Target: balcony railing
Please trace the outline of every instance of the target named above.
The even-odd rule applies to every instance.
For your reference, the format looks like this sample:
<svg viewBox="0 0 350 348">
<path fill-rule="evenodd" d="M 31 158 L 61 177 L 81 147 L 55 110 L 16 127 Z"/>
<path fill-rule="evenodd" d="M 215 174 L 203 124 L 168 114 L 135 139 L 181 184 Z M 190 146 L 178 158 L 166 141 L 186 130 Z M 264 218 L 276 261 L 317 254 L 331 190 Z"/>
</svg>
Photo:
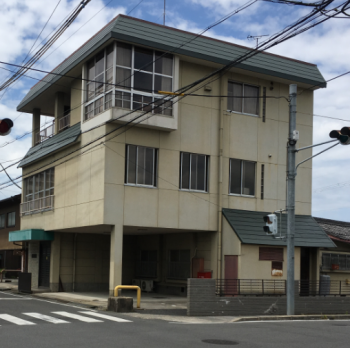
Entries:
<svg viewBox="0 0 350 348">
<path fill-rule="evenodd" d="M 36 144 L 38 144 L 46 140 L 54 135 L 54 128 L 55 126 L 54 121 L 51 125 L 37 133 L 36 134 Z"/>
<path fill-rule="evenodd" d="M 59 128 L 58 130 L 59 132 L 70 127 L 70 114 L 67 115 L 59 119 Z"/>
<path fill-rule="evenodd" d="M 40 212 L 54 209 L 54 195 L 53 195 L 45 197 L 41 198 L 40 198 L 30 201 L 21 204 L 21 216 L 38 212 Z"/>
</svg>

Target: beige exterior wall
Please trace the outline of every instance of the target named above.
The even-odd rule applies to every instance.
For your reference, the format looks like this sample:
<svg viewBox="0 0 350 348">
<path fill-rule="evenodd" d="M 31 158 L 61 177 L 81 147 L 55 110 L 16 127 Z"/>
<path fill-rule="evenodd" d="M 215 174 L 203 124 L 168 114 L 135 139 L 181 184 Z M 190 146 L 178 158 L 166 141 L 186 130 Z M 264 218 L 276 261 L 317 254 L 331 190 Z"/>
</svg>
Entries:
<svg viewBox="0 0 350 348">
<path fill-rule="evenodd" d="M 219 152 L 220 98 L 190 97 L 185 98 L 178 103 L 177 130 L 171 131 L 134 126 L 125 132 L 117 129 L 121 124 L 110 123 L 81 135 L 80 143 L 24 168 L 22 173 L 26 177 L 55 165 L 55 207 L 53 211 L 26 216 L 21 219 L 22 229 L 35 228 L 58 231 L 73 228 L 103 225 L 112 225 L 110 256 L 110 290 L 122 281 L 123 226 L 186 230 L 190 232 L 199 232 L 197 254 L 205 257 L 205 268 L 213 270 L 213 276 L 216 277 L 217 237 L 214 233 L 201 237 L 200 233 L 218 230 L 219 193 Z M 245 115 L 223 111 L 224 126 L 223 133 L 223 187 L 222 204 L 224 208 L 270 211 L 285 207 L 286 145 L 288 130 L 288 103 L 283 97 L 288 97 L 288 82 L 275 81 L 271 85 L 271 77 L 250 76 L 238 69 L 221 77 L 222 81 L 218 80 L 210 83 L 211 92 L 200 89 L 198 94 L 220 95 L 220 82 L 226 87 L 229 79 L 255 85 L 267 88 L 267 95 L 277 97 L 266 101 L 266 122 L 262 122 L 262 102 L 260 106 L 260 117 Z M 159 150 L 158 173 L 158 188 L 143 188 L 124 185 L 125 149 L 126 144 L 154 147 Z M 179 191 L 179 177 L 180 155 L 181 151 L 209 155 L 209 193 Z M 256 162 L 255 198 L 229 195 L 229 158 L 243 159 Z M 313 91 L 305 91 L 297 97 L 298 112 L 297 128 L 300 132 L 299 147 L 312 144 Z M 296 214 L 311 214 L 311 161 L 299 167 L 296 186 Z M 180 60 L 178 81 L 180 88 L 212 72 L 214 68 Z M 71 87 L 71 125 L 80 121 L 82 113 L 81 102 L 81 82 L 75 80 Z M 250 267 L 248 260 L 240 270 L 240 276 L 246 278 L 272 276 L 266 262 L 257 262 L 257 267 Z M 65 154 L 112 130 L 116 131 L 109 136 L 106 143 L 93 148 L 89 151 L 85 148 L 74 153 L 71 160 L 58 160 Z M 242 246 L 240 262 L 256 255 L 259 247 Z M 229 244 L 238 252 L 239 247 L 232 234 L 224 233 L 224 253 Z M 264 199 L 260 198 L 261 164 L 265 164 Z M 83 130 L 89 128 L 89 123 L 98 124 L 103 121 L 97 116 L 82 125 Z M 312 154 L 310 149 L 297 156 L 297 161 Z M 300 255 L 296 249 L 296 271 L 298 275 Z M 177 243 L 179 239 L 170 235 L 165 240 L 174 238 L 173 243 Z"/>
</svg>

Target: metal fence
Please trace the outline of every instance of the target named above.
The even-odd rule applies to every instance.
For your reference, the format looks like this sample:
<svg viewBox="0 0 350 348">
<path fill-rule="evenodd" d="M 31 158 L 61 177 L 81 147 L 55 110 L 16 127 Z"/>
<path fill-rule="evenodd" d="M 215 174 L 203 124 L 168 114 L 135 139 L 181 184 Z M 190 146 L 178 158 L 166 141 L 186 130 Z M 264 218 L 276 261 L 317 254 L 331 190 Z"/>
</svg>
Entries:
<svg viewBox="0 0 350 348">
<path fill-rule="evenodd" d="M 65 129 L 70 127 L 70 114 L 67 115 L 59 119 L 59 128 L 58 130 L 59 132 Z"/>
<path fill-rule="evenodd" d="M 35 137 L 36 144 L 40 143 L 53 136 L 54 134 L 54 128 L 55 126 L 54 121 L 51 125 L 37 133 L 36 134 L 36 139 Z"/>
<path fill-rule="evenodd" d="M 220 279 L 216 281 L 216 296 L 236 296 L 241 295 L 246 296 L 250 295 L 257 296 L 286 295 L 286 280 L 275 280 L 253 279 Z M 350 280 L 334 281 L 327 279 L 322 279 L 318 281 L 303 280 L 299 281 L 299 287 L 296 291 L 296 295 L 303 296 L 350 296 Z"/>
<path fill-rule="evenodd" d="M 216 281 L 216 295 L 219 296 L 251 295 L 261 295 L 259 296 L 267 295 L 286 295 L 286 280 L 275 280 L 253 279 L 220 279 Z"/>
<path fill-rule="evenodd" d="M 350 296 L 350 280 L 345 280 L 341 281 L 329 280 L 325 279 L 327 280 L 311 281 L 307 280 L 303 280 L 299 281 L 299 295 L 302 296 Z"/>
</svg>

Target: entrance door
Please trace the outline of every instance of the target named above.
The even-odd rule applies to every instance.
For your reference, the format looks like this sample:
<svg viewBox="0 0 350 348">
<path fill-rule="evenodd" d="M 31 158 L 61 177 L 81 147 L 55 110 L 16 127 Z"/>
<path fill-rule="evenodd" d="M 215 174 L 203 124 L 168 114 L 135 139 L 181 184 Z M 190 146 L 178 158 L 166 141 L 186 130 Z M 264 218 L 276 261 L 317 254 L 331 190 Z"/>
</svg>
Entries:
<svg viewBox="0 0 350 348">
<path fill-rule="evenodd" d="M 309 296 L 310 290 L 313 290 L 311 289 L 310 278 L 310 248 L 303 248 L 302 246 L 301 250 L 300 271 L 300 295 L 303 296 Z"/>
<path fill-rule="evenodd" d="M 51 246 L 51 242 L 44 241 L 46 242 L 40 242 L 39 264 L 39 286 L 45 287 L 49 287 L 50 285 L 50 262 Z"/>
<path fill-rule="evenodd" d="M 238 256 L 236 255 L 225 255 L 225 281 L 224 279 L 225 285 L 225 294 L 228 295 L 237 295 L 238 293 Z"/>
</svg>

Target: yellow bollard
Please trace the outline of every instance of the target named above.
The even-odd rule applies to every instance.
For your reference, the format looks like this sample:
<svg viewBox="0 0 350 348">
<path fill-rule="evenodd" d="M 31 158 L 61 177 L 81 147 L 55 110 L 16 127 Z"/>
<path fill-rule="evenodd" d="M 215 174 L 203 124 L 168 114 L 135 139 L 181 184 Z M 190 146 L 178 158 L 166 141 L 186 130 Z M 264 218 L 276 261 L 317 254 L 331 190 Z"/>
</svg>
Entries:
<svg viewBox="0 0 350 348">
<path fill-rule="evenodd" d="M 123 285 L 119 285 L 115 287 L 114 292 L 114 297 L 118 297 L 118 290 L 121 289 L 133 289 L 137 290 L 137 308 L 140 309 L 141 295 L 141 290 L 139 286 L 131 286 Z"/>
</svg>

